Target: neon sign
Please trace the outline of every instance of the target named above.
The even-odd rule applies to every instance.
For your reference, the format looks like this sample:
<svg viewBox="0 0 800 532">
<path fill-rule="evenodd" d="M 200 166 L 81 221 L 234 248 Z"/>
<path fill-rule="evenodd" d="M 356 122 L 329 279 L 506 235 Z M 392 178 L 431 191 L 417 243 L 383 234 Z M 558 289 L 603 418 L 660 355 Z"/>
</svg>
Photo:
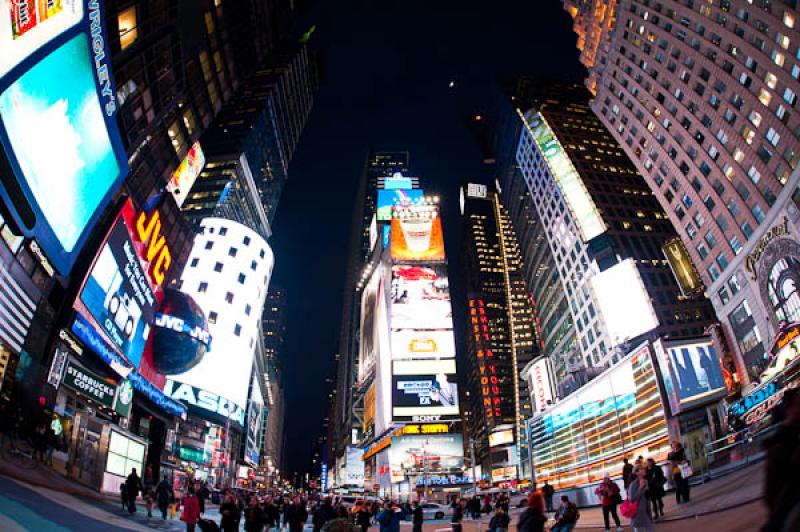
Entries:
<svg viewBox="0 0 800 532">
<path fill-rule="evenodd" d="M 161 286 L 172 263 L 172 256 L 165 237 L 161 232 L 162 224 L 160 218 L 160 214 L 156 209 L 150 213 L 140 212 L 136 220 L 136 235 L 143 247 L 142 258 L 148 262 L 148 272 L 157 286 Z"/>
</svg>

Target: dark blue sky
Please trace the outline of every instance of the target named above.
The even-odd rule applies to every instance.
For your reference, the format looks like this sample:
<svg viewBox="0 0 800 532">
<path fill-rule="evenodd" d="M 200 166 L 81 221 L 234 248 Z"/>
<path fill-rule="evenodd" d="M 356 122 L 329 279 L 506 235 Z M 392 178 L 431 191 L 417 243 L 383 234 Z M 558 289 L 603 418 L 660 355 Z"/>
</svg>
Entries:
<svg viewBox="0 0 800 532">
<path fill-rule="evenodd" d="M 324 79 L 290 169 L 288 186 L 278 208 L 272 243 L 277 258 L 273 282 L 286 288 L 290 305 L 286 348 L 283 358 L 287 402 L 286 415 L 287 447 L 290 471 L 305 471 L 310 463 L 312 440 L 322 432 L 322 419 L 327 412 L 325 376 L 334 376 L 348 236 L 356 188 L 370 146 L 379 150 L 410 150 L 412 174 L 419 176 L 426 191 L 441 195 L 456 322 L 463 317 L 463 292 L 458 281 L 460 269 L 457 254 L 460 238 L 458 187 L 465 182 L 485 179 L 488 175 L 475 142 L 464 124 L 468 116 L 489 110 L 496 82 L 527 74 L 581 81 L 582 75 L 570 20 L 559 0 L 496 1 L 449 1 L 344 0 L 315 3 L 304 15 L 301 31 L 314 23 L 318 28 L 310 43 L 322 51 Z"/>
</svg>

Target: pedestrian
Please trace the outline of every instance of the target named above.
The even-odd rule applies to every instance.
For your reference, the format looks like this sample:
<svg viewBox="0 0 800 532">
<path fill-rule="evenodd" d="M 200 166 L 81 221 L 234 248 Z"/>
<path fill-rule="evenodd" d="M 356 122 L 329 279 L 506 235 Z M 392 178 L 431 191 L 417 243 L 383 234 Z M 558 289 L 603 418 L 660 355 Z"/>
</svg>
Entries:
<svg viewBox="0 0 800 532">
<path fill-rule="evenodd" d="M 210 495 L 210 491 L 208 488 L 206 481 L 201 481 L 199 489 L 197 490 L 197 494 L 199 506 L 199 510 L 201 515 L 205 513 L 205 504 Z"/>
<path fill-rule="evenodd" d="M 467 506 L 467 500 L 463 498 L 456 502 L 454 507 L 451 520 L 451 524 L 452 532 L 462 532 L 463 527 L 462 523 L 465 513 Z"/>
<path fill-rule="evenodd" d="M 362 503 L 364 504 L 359 505 L 356 511 L 355 518 L 355 522 L 362 532 L 367 532 L 370 526 L 371 520 L 371 511 L 366 502 Z"/>
<path fill-rule="evenodd" d="M 471 498 L 469 502 L 469 508 L 471 516 L 473 520 L 478 520 L 481 516 L 481 506 L 480 501 L 477 495 Z"/>
<path fill-rule="evenodd" d="M 489 523 L 489 532 L 507 532 L 510 524 L 510 518 L 508 514 L 504 511 L 502 507 L 498 507 L 495 511 L 495 514 L 492 518 Z"/>
<path fill-rule="evenodd" d="M 544 500 L 542 494 L 538 492 L 531 492 L 528 497 L 526 510 L 521 514 L 517 524 L 517 532 L 544 532 L 544 528 L 547 520 L 545 513 L 545 509 Z"/>
<path fill-rule="evenodd" d="M 46 459 L 46 423 L 43 421 L 38 423 L 34 430 L 32 443 L 33 449 L 33 460 L 44 463 Z"/>
<path fill-rule="evenodd" d="M 666 477 L 661 467 L 657 465 L 654 459 L 649 458 L 646 463 L 647 474 L 646 477 L 648 482 L 649 496 L 651 503 L 653 516 L 655 520 L 664 516 L 664 507 L 663 498 L 665 494 L 664 485 L 666 481 Z"/>
<path fill-rule="evenodd" d="M 146 467 L 143 480 L 145 491 L 149 488 L 154 487 L 155 482 L 155 478 L 151 464 L 147 464 Z"/>
<path fill-rule="evenodd" d="M 314 532 L 320 532 L 325 523 L 338 517 L 338 514 L 336 510 L 333 506 L 330 498 L 326 498 L 317 508 L 313 513 L 312 520 L 313 528 Z"/>
<path fill-rule="evenodd" d="M 551 532 L 571 532 L 575 526 L 580 516 L 579 512 L 576 505 L 570 501 L 568 495 L 561 495 L 561 503 L 555 517 L 555 523 L 551 528 Z"/>
<path fill-rule="evenodd" d="M 605 528 L 605 532 L 610 532 L 610 517 L 613 517 L 616 527 L 617 532 L 622 532 L 620 520 L 617 511 L 617 506 L 621 501 L 620 489 L 616 483 L 611 480 L 607 473 L 601 483 L 595 490 L 601 502 Z"/>
<path fill-rule="evenodd" d="M 155 495 L 152 486 L 145 486 L 143 494 L 143 498 L 145 502 L 146 509 L 148 518 L 152 518 L 152 511 L 154 507 L 155 499 Z"/>
<path fill-rule="evenodd" d="M 245 521 L 244 528 L 245 532 L 262 532 L 265 524 L 264 513 L 259 504 L 258 498 L 255 496 L 251 496 L 249 505 L 245 510 Z"/>
<path fill-rule="evenodd" d="M 166 520 L 168 507 L 174 498 L 172 487 L 168 479 L 168 475 L 164 474 L 163 478 L 156 487 L 155 495 L 156 497 L 156 503 L 162 515 L 162 520 Z"/>
<path fill-rule="evenodd" d="M 554 512 L 553 503 L 553 498 L 555 491 L 553 487 L 545 479 L 545 483 L 541 490 L 544 497 L 547 512 Z"/>
<path fill-rule="evenodd" d="M 124 481 L 120 486 L 120 494 L 121 504 L 123 511 L 128 510 L 128 497 L 127 486 Z"/>
<path fill-rule="evenodd" d="M 631 519 L 631 525 L 633 528 L 633 532 L 654 532 L 655 528 L 651 515 L 648 494 L 649 489 L 646 476 L 647 472 L 645 467 L 639 466 L 634 469 L 635 477 L 628 489 L 627 493 L 629 502 L 637 506 L 636 512 Z"/>
<path fill-rule="evenodd" d="M 232 493 L 228 492 L 225 497 L 224 500 L 219 509 L 221 517 L 220 526 L 223 532 L 238 532 L 239 528 L 240 515 L 240 510 L 236 499 Z"/>
<path fill-rule="evenodd" d="M 195 532 L 195 527 L 200 518 L 199 503 L 193 485 L 189 484 L 187 490 L 187 494 L 183 497 L 182 504 L 182 510 L 180 519 L 186 524 L 186 532 Z"/>
<path fill-rule="evenodd" d="M 667 458 L 672 464 L 673 481 L 675 485 L 676 500 L 677 504 L 685 503 L 690 501 L 690 494 L 689 477 L 691 469 L 687 460 L 685 450 L 680 441 L 673 441 L 671 444 L 672 449 Z"/>
<path fill-rule="evenodd" d="M 292 503 L 286 507 L 285 519 L 285 524 L 288 524 L 289 532 L 302 532 L 306 521 L 308 517 L 308 513 L 306 508 L 299 496 L 295 496 Z"/>
<path fill-rule="evenodd" d="M 424 518 L 424 514 L 420 504 L 417 500 L 414 504 L 412 514 L 412 532 L 422 532 L 423 528 Z M 361 531 L 366 532 L 366 530 Z"/>
<path fill-rule="evenodd" d="M 377 515 L 376 520 L 379 524 L 380 532 L 400 532 L 401 511 L 399 507 L 395 506 L 391 500 L 388 500 L 384 505 L 384 509 Z"/>
<path fill-rule="evenodd" d="M 130 514 L 136 513 L 136 499 L 142 490 L 142 483 L 139 477 L 138 477 L 136 468 L 132 468 L 131 472 L 126 479 L 126 483 L 128 502 L 128 510 Z"/>
<path fill-rule="evenodd" d="M 624 488 L 627 491 L 628 488 L 633 479 L 633 465 L 629 463 L 628 457 L 623 458 L 623 463 L 622 476 Z"/>
<path fill-rule="evenodd" d="M 58 444 L 58 439 L 55 433 L 55 431 L 52 425 L 56 420 L 47 423 L 45 436 L 46 456 L 45 463 L 49 466 L 53 466 L 52 457 L 55 449 Z M 60 419 L 56 422 L 60 423 Z"/>
<path fill-rule="evenodd" d="M 762 530 L 764 532 L 786 532 L 800 530 L 800 493 L 797 488 L 797 480 L 800 476 L 800 423 L 800 390 L 793 388 L 786 391 L 781 402 L 773 410 L 773 419 L 778 428 L 765 442 L 766 456 L 766 471 L 764 489 L 764 499 L 768 509 L 768 520 Z"/>
</svg>

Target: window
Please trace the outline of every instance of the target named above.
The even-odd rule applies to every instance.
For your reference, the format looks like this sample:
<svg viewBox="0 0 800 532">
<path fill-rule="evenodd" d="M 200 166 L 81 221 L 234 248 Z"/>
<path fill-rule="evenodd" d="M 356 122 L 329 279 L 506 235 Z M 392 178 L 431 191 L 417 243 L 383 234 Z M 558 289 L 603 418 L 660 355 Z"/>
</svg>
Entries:
<svg viewBox="0 0 800 532">
<path fill-rule="evenodd" d="M 717 242 L 715 237 L 714 236 L 711 232 L 707 232 L 704 238 L 708 244 L 709 248 L 712 249 L 715 247 Z"/>
<path fill-rule="evenodd" d="M 257 268 L 257 264 L 255 260 L 251 261 L 250 269 L 253 271 L 255 271 Z"/>
<path fill-rule="evenodd" d="M 230 292 L 227 292 L 225 298 L 226 302 L 228 303 L 232 303 L 234 298 L 234 294 Z"/>
<path fill-rule="evenodd" d="M 753 183 L 756 184 L 758 183 L 761 177 L 760 173 L 758 171 L 755 167 L 751 165 L 747 173 Z"/>
<path fill-rule="evenodd" d="M 197 267 L 197 266 L 199 262 L 199 258 L 196 258 L 196 257 L 192 259 L 190 263 L 190 267 Z"/>
<path fill-rule="evenodd" d="M 747 240 L 749 240 L 749 239 L 753 233 L 753 229 L 749 222 L 748 221 L 744 221 L 740 226 L 741 229 Z"/>
<path fill-rule="evenodd" d="M 727 289 L 728 288 L 722 287 L 718 292 L 719 297 L 722 305 L 726 305 L 730 300 L 730 296 Z"/>
<path fill-rule="evenodd" d="M 206 292 L 208 287 L 208 283 L 206 282 L 200 282 L 198 287 L 198 291 L 202 293 L 202 292 Z"/>
<path fill-rule="evenodd" d="M 701 259 L 705 259 L 708 255 L 708 250 L 704 244 L 703 243 L 699 243 L 696 247 L 698 253 L 701 258 Z"/>
<path fill-rule="evenodd" d="M 777 146 L 780 140 L 780 135 L 777 131 L 770 127 L 765 136 L 766 140 L 774 147 Z"/>
<path fill-rule="evenodd" d="M 217 272 L 221 272 L 223 269 L 223 264 L 220 262 L 216 262 L 214 267 L 214 271 Z"/>
<path fill-rule="evenodd" d="M 693 224 L 689 223 L 686 227 L 686 232 L 690 239 L 694 239 L 697 234 L 697 231 Z"/>
<path fill-rule="evenodd" d="M 248 317 L 251 314 L 252 308 L 250 304 L 246 304 L 245 309 L 245 313 Z"/>
<path fill-rule="evenodd" d="M 738 238 L 738 236 L 734 235 L 729 239 L 729 243 L 734 254 L 737 255 L 741 252 L 743 248 Z"/>
<path fill-rule="evenodd" d="M 740 285 L 736 274 L 733 274 L 727 283 L 733 295 L 737 294 L 740 291 L 741 287 Z"/>
<path fill-rule="evenodd" d="M 769 106 L 771 99 L 772 96 L 770 92 L 763 88 L 759 89 L 759 94 L 758 98 L 761 103 L 765 106 Z"/>
<path fill-rule="evenodd" d="M 227 233 L 227 227 L 221 227 L 219 231 L 219 233 L 221 236 L 225 236 Z"/>
<path fill-rule="evenodd" d="M 214 242 L 212 241 L 207 241 L 204 247 L 205 250 L 210 250 L 213 248 Z"/>
<path fill-rule="evenodd" d="M 240 273 L 238 276 L 238 280 L 239 284 L 243 284 L 245 283 L 246 277 L 244 274 Z"/>
<path fill-rule="evenodd" d="M 120 12 L 118 16 L 118 24 L 121 48 L 124 50 L 134 43 L 137 39 L 138 35 L 137 22 L 136 6 L 134 5 Z"/>
<path fill-rule="evenodd" d="M 228 255 L 231 257 L 236 257 L 236 256 L 238 252 L 237 248 L 233 247 L 230 247 L 229 250 Z"/>
<path fill-rule="evenodd" d="M 704 217 L 701 212 L 696 212 L 693 218 L 698 227 L 702 227 L 704 225 L 705 221 Z"/>
<path fill-rule="evenodd" d="M 751 209 L 751 211 L 754 217 L 759 224 L 763 222 L 765 218 L 765 214 L 762 209 L 760 205 L 754 205 Z"/>
<path fill-rule="evenodd" d="M 719 278 L 720 274 L 720 272 L 716 265 L 712 264 L 708 267 L 707 271 L 709 275 L 713 282 L 714 281 Z"/>
<path fill-rule="evenodd" d="M 251 240 L 252 239 L 248 236 L 245 236 L 243 239 L 243 243 L 246 247 L 247 246 L 250 244 Z"/>
<path fill-rule="evenodd" d="M 240 324 L 235 324 L 234 330 L 234 334 L 237 336 L 240 336 L 242 328 Z"/>
<path fill-rule="evenodd" d="M 208 318 L 208 322 L 214 324 L 216 323 L 218 315 L 217 312 L 212 311 L 212 312 L 209 313 Z"/>
<path fill-rule="evenodd" d="M 263 258 L 265 257 L 265 253 L 264 249 L 261 249 L 259 254 L 260 258 L 264 259 Z"/>
</svg>

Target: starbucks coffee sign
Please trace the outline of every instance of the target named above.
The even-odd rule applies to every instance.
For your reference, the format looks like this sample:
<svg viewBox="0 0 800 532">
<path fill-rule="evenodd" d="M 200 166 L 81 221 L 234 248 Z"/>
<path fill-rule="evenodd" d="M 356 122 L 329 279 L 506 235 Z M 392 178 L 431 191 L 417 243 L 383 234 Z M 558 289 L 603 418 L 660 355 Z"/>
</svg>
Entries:
<svg viewBox="0 0 800 532">
<path fill-rule="evenodd" d="M 62 381 L 64 385 L 90 398 L 107 407 L 112 407 L 117 388 L 115 384 L 110 384 L 106 379 L 73 364 L 69 363 L 67 367 Z"/>
<path fill-rule="evenodd" d="M 784 216 L 782 224 L 774 226 L 764 234 L 755 248 L 752 252 L 748 254 L 746 261 L 746 269 L 751 275 L 753 280 L 757 280 L 757 266 L 768 244 L 778 237 L 783 236 L 789 233 L 788 224 L 788 220 Z"/>
</svg>

